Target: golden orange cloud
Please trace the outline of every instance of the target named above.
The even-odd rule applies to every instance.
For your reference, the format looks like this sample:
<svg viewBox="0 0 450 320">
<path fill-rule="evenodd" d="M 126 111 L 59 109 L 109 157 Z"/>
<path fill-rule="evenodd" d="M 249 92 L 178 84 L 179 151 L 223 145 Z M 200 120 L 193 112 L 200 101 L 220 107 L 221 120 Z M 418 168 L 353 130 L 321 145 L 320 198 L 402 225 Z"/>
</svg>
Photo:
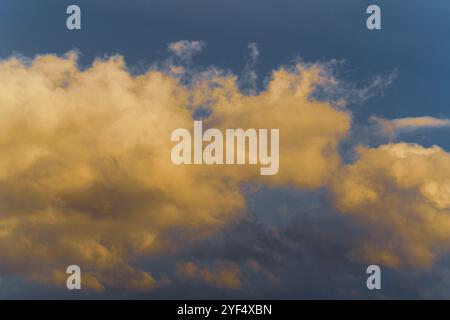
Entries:
<svg viewBox="0 0 450 320">
<path fill-rule="evenodd" d="M 360 147 L 358 151 L 359 158 L 352 164 L 341 169 L 332 187 L 336 204 L 340 211 L 350 214 L 366 227 L 367 236 L 358 247 L 357 255 L 363 260 L 395 267 L 408 266 L 429 267 L 437 255 L 450 249 L 450 154 L 436 146 L 428 148 L 413 144 L 400 143 L 371 148 Z"/>
<path fill-rule="evenodd" d="M 149 272 L 138 267 L 136 261 L 163 252 L 174 252 L 186 243 L 202 239 L 245 216 L 246 204 L 241 188 L 243 184 L 263 184 L 276 187 L 289 186 L 307 189 L 328 188 L 338 209 L 356 219 L 367 232 L 367 236 L 354 246 L 356 255 L 363 260 L 395 267 L 405 265 L 428 266 L 441 251 L 449 249 L 450 155 L 438 147 L 428 148 L 407 144 L 396 144 L 359 149 L 359 158 L 352 164 L 342 164 L 338 149 L 339 144 L 348 134 L 351 124 L 351 114 L 328 103 L 314 100 L 311 96 L 327 79 L 320 65 L 297 65 L 293 68 L 274 71 L 266 90 L 254 95 L 246 95 L 239 89 L 237 77 L 217 72 L 199 76 L 189 85 L 180 80 L 178 72 L 150 70 L 141 75 L 131 75 L 121 56 L 96 61 L 90 68 L 79 70 L 74 53 L 63 57 L 44 55 L 27 62 L 14 58 L 0 62 L 0 209 L 0 274 L 21 276 L 38 282 L 65 287 L 67 265 L 76 264 L 83 269 L 83 288 L 101 291 L 114 288 L 147 291 L 164 284 L 168 279 L 157 279 Z M 178 128 L 192 128 L 192 114 L 201 106 L 208 106 L 212 114 L 203 120 L 204 128 L 276 128 L 280 130 L 280 170 L 276 176 L 261 176 L 256 166 L 176 166 L 171 161 L 171 133 Z M 222 287 L 237 288 L 241 285 L 238 267 L 230 264 L 201 267 L 192 262 L 179 265 L 179 273 L 185 277 Z M 261 270 L 253 262 L 252 269 Z"/>
<path fill-rule="evenodd" d="M 346 112 L 334 110 L 329 104 L 312 101 L 309 96 L 321 79 L 318 75 L 319 66 L 305 67 L 299 65 L 292 71 L 281 69 L 275 72 L 267 90 L 256 96 L 247 96 L 241 93 L 234 77 L 218 75 L 198 79 L 193 86 L 186 86 L 175 76 L 156 70 L 151 70 L 139 76 L 131 76 L 120 56 L 96 61 L 89 69 L 79 70 L 74 53 L 63 57 L 44 55 L 27 62 L 13 58 L 0 63 L 0 243 L 1 274 L 5 275 L 18 274 L 39 281 L 64 286 L 64 272 L 67 265 L 76 264 L 82 268 L 85 280 L 84 287 L 99 290 L 118 287 L 139 290 L 151 290 L 160 284 L 150 273 L 133 266 L 137 258 L 150 256 L 157 252 L 175 250 L 185 242 L 203 238 L 242 216 L 245 211 L 245 201 L 240 189 L 242 182 L 261 182 L 276 185 L 290 184 L 311 188 L 324 186 L 340 163 L 337 146 L 350 127 L 350 117 Z M 269 180 L 261 178 L 257 169 L 246 166 L 223 167 L 175 166 L 170 159 L 171 144 L 170 135 L 175 128 L 190 128 L 192 124 L 192 108 L 208 101 L 213 112 L 204 126 L 233 127 L 279 128 L 282 136 L 280 173 Z"/>
</svg>

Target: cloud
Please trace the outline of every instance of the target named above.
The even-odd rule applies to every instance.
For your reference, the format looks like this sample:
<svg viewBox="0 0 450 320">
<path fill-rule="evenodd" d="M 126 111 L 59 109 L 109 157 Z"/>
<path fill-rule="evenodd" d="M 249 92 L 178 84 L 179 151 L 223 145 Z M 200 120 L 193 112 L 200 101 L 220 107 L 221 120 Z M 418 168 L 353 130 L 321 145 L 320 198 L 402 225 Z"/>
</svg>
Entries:
<svg viewBox="0 0 450 320">
<path fill-rule="evenodd" d="M 448 119 L 429 117 L 431 116 L 415 117 L 411 117 L 401 118 L 390 120 L 375 116 L 371 116 L 370 120 L 378 125 L 382 132 L 387 135 L 393 136 L 402 131 L 411 131 L 423 128 L 439 128 L 446 127 L 450 126 L 450 120 Z"/>
<path fill-rule="evenodd" d="M 242 94 L 237 87 L 235 77 L 217 78 L 209 78 L 206 84 L 200 83 L 200 88 L 207 88 L 210 82 L 219 85 L 209 90 L 200 90 L 196 93 L 201 101 L 214 101 L 210 107 L 213 115 L 204 120 L 205 127 L 223 128 L 279 128 L 281 141 L 280 154 L 280 169 L 277 175 L 262 181 L 255 168 L 247 168 L 229 167 L 219 169 L 246 182 L 261 182 L 272 186 L 289 185 L 305 188 L 318 188 L 326 185 L 333 174 L 340 166 L 340 158 L 338 148 L 339 142 L 346 137 L 350 127 L 351 117 L 347 111 L 338 110 L 329 103 L 310 99 L 310 95 L 323 80 L 321 66 L 317 64 L 308 66 L 297 65 L 290 70 L 282 68 L 274 72 L 266 90 L 261 92 L 256 96 Z"/>
<path fill-rule="evenodd" d="M 170 52 L 181 58 L 186 60 L 190 60 L 196 55 L 203 51 L 206 46 L 206 43 L 202 41 L 198 41 L 180 40 L 182 41 L 173 42 L 168 45 L 168 48 Z"/>
<path fill-rule="evenodd" d="M 358 84 L 340 79 L 339 74 L 340 68 L 346 64 L 345 60 L 332 59 L 331 61 L 321 63 L 321 69 L 323 82 L 321 84 L 314 93 L 313 96 L 320 101 L 327 101 L 336 107 L 344 109 L 350 106 L 359 106 L 363 105 L 368 101 L 373 98 L 384 94 L 384 92 L 394 81 L 398 77 L 398 72 L 395 68 L 393 71 L 382 74 L 378 74 L 367 80 L 362 80 L 358 81 Z"/>
<path fill-rule="evenodd" d="M 256 65 L 260 53 L 258 47 L 256 43 L 250 43 L 248 46 L 249 53 L 249 57 L 247 62 L 243 71 L 242 79 L 242 83 L 243 87 L 247 90 L 249 94 L 254 95 L 257 93 L 258 83 L 257 85 L 258 76 L 256 70 Z"/>
<path fill-rule="evenodd" d="M 81 71 L 77 68 L 74 54 L 64 58 L 49 55 L 37 57 L 29 65 L 15 59 L 4 61 L 0 64 L 1 118 L 0 195 L 1 217 L 0 224 L 1 270 L 3 274 L 25 274 L 36 280 L 51 281 L 63 287 L 61 272 L 70 264 L 79 264 L 85 276 L 85 287 L 96 289 L 133 286 L 137 289 L 153 289 L 157 282 L 151 275 L 132 266 L 131 261 L 140 256 L 163 250 L 172 250 L 177 242 L 170 239 L 171 233 L 177 233 L 177 239 L 202 237 L 232 220 L 244 208 L 244 201 L 236 184 L 229 184 L 223 176 L 209 177 L 197 167 L 174 167 L 170 160 L 170 133 L 176 127 L 188 127 L 192 124 L 191 115 L 185 107 L 188 103 L 186 90 L 173 79 L 156 70 L 134 78 L 127 72 L 122 57 L 114 57 L 105 61 L 96 61 L 91 68 Z"/>
<path fill-rule="evenodd" d="M 307 188 L 325 186 L 340 163 L 337 145 L 350 128 L 350 117 L 347 112 L 335 110 L 329 103 L 313 101 L 308 97 L 320 80 L 320 65 L 304 67 L 299 64 L 291 70 L 281 69 L 274 72 L 267 89 L 256 96 L 247 96 L 239 90 L 235 76 L 218 72 L 198 77 L 188 84 L 182 83 L 168 71 L 152 69 L 141 75 L 131 75 L 120 56 L 95 61 L 91 67 L 83 70 L 78 69 L 75 53 L 63 57 L 44 55 L 28 61 L 13 58 L 0 62 L 0 209 L 0 273 L 4 276 L 19 276 L 33 281 L 65 288 L 66 266 L 76 264 L 83 270 L 83 288 L 100 291 L 118 288 L 141 291 L 153 290 L 168 282 L 139 267 L 138 261 L 162 253 L 176 252 L 182 246 L 205 238 L 244 216 L 247 208 L 241 185 L 265 183 L 275 186 L 289 184 Z M 272 179 L 262 179 L 257 167 L 237 166 L 224 168 L 197 166 L 174 166 L 170 160 L 171 143 L 170 134 L 175 128 L 192 128 L 192 115 L 199 106 L 208 106 L 212 113 L 204 122 L 205 127 L 279 128 L 283 139 L 281 151 L 282 167 L 279 174 Z"/>
<path fill-rule="evenodd" d="M 406 266 L 429 268 L 437 257 L 450 249 L 450 154 L 436 146 L 428 148 L 413 144 L 399 143 L 384 145 L 374 148 L 359 147 L 358 152 L 358 159 L 352 164 L 341 169 L 332 187 L 334 200 L 339 210 L 355 219 L 367 234 L 355 247 L 355 254 L 364 261 L 396 268 Z"/>
<path fill-rule="evenodd" d="M 253 42 L 248 45 L 248 46 L 250 57 L 250 58 L 252 62 L 256 62 L 260 54 L 258 47 L 259 46 L 255 43 Z"/>
<path fill-rule="evenodd" d="M 146 292 L 164 287 L 173 281 L 197 281 L 219 288 L 243 288 L 248 274 L 259 274 L 272 283 L 278 282 L 278 274 L 249 254 L 238 264 L 227 257 L 206 264 L 187 258 L 177 259 L 180 249 L 200 243 L 247 217 L 250 213 L 244 187 L 292 188 L 296 190 L 326 190 L 335 208 L 351 220 L 355 230 L 342 253 L 351 255 L 357 260 L 398 268 L 408 266 L 423 268 L 430 267 L 438 256 L 449 251 L 450 155 L 438 147 L 427 148 L 405 143 L 383 145 L 375 148 L 359 147 L 357 160 L 347 165 L 341 161 L 339 146 L 348 136 L 352 119 L 350 112 L 334 103 L 335 99 L 314 99 L 317 90 L 339 85 L 324 64 L 298 64 L 273 71 L 266 89 L 248 95 L 239 88 L 240 79 L 233 74 L 213 68 L 195 73 L 189 81 L 181 80 L 172 69 L 151 69 L 141 75 L 131 75 L 121 56 L 95 61 L 91 67 L 81 70 L 77 65 L 76 55 L 72 53 L 64 57 L 45 55 L 26 61 L 14 57 L 0 62 L 0 272 L 3 277 L 17 276 L 48 285 L 65 288 L 66 266 L 77 263 L 83 270 L 83 288 L 98 291 L 117 289 Z M 280 170 L 276 176 L 261 176 L 257 166 L 174 166 L 170 160 L 172 130 L 179 128 L 192 128 L 193 117 L 200 108 L 209 110 L 203 121 L 204 128 L 280 128 Z M 320 243 L 316 248 L 320 254 L 329 255 L 327 231 L 294 228 L 289 231 L 291 238 Z M 140 264 L 142 260 L 154 259 L 162 255 L 172 255 L 177 276 L 154 273 Z M 289 239 L 284 245 L 288 248 L 293 244 Z M 254 254 L 265 255 L 256 247 Z"/>
</svg>

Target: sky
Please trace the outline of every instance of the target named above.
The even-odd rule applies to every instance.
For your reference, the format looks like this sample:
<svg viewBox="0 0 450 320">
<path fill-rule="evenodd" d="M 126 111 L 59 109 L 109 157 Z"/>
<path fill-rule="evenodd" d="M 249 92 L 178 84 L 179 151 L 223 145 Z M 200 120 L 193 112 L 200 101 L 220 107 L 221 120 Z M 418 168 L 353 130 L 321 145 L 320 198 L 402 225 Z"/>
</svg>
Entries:
<svg viewBox="0 0 450 320">
<path fill-rule="evenodd" d="M 96 298 L 180 299 L 195 298 L 349 299 L 446 298 L 450 296 L 449 268 L 450 232 L 450 89 L 450 45 L 447 39 L 450 29 L 450 5 L 449 1 L 273 0 L 96 0 L 60 1 L 0 0 L 0 190 L 0 298 Z M 273 177 L 262 177 L 249 167 L 174 166 L 169 160 L 172 129 L 192 127 L 192 118 L 202 119 L 208 128 L 280 128 L 280 172 Z M 81 266 L 83 290 L 67 290 L 65 268 L 72 263 Z M 82 11 L 82 30 L 66 29 L 66 7 L 76 3 Z M 366 29 L 366 8 L 373 4 L 381 6 L 382 30 Z M 368 290 L 366 268 L 373 263 L 382 268 L 382 290 Z"/>
</svg>

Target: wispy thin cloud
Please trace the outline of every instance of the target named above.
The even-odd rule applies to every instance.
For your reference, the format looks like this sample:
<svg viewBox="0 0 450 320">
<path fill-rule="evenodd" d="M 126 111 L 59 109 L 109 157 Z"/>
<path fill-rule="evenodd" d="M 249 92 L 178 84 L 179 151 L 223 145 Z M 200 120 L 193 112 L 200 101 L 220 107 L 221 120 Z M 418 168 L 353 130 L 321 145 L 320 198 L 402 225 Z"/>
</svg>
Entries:
<svg viewBox="0 0 450 320">
<path fill-rule="evenodd" d="M 372 116 L 370 120 L 379 126 L 379 127 L 383 133 L 391 136 L 395 135 L 401 131 L 411 131 L 424 128 L 439 128 L 446 127 L 450 126 L 450 119 L 442 118 L 437 118 L 429 116 L 399 118 L 390 120 L 380 117 L 376 116 Z"/>
<path fill-rule="evenodd" d="M 183 59 L 189 60 L 191 59 L 196 55 L 202 52 L 206 47 L 206 43 L 203 41 L 198 41 L 180 40 L 182 41 L 173 42 L 168 44 L 168 48 L 170 52 Z"/>
</svg>

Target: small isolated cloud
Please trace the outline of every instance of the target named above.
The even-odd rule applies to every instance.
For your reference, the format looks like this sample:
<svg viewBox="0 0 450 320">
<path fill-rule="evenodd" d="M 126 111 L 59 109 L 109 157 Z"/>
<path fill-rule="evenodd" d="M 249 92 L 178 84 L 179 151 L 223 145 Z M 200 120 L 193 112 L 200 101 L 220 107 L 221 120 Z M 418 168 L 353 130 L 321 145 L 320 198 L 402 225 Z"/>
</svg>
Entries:
<svg viewBox="0 0 450 320">
<path fill-rule="evenodd" d="M 392 136 L 396 135 L 399 131 L 410 131 L 423 128 L 440 128 L 450 126 L 450 120 L 443 118 L 436 118 L 428 116 L 416 117 L 411 117 L 399 118 L 391 120 L 385 119 L 381 117 L 373 116 L 369 119 L 378 125 L 382 132 L 387 135 Z"/>
<path fill-rule="evenodd" d="M 180 40 L 182 41 L 173 42 L 168 45 L 168 48 L 170 52 L 183 59 L 188 60 L 192 59 L 193 57 L 203 51 L 207 44 L 203 41 L 198 41 Z"/>
</svg>

